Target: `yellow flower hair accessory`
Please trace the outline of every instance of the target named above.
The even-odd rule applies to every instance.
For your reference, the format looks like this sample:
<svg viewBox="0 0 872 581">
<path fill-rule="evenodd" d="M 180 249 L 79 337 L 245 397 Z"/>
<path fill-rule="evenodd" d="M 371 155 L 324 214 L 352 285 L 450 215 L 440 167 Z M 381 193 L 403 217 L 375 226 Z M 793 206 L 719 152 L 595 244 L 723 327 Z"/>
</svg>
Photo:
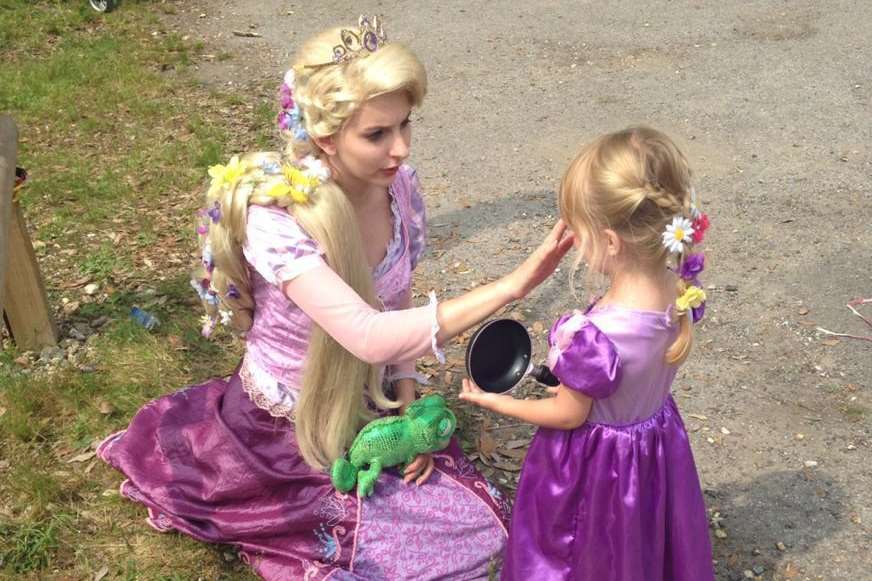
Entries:
<svg viewBox="0 0 872 581">
<path fill-rule="evenodd" d="M 310 195 L 325 181 L 330 178 L 330 173 L 326 166 L 318 159 L 312 156 L 307 156 L 291 164 L 285 164 L 281 169 L 284 180 L 275 183 L 267 189 L 266 194 L 271 197 L 281 199 L 289 197 L 295 203 L 303 204 L 308 203 Z"/>
<path fill-rule="evenodd" d="M 248 164 L 240 159 L 238 155 L 234 155 L 230 160 L 227 165 L 217 164 L 209 167 L 208 173 L 212 180 L 209 192 L 210 196 L 214 195 L 219 189 L 225 186 L 232 186 L 246 173 L 249 168 Z"/>
<path fill-rule="evenodd" d="M 706 293 L 700 288 L 696 286 L 690 285 L 684 291 L 676 300 L 676 310 L 680 313 L 684 313 L 691 309 L 698 309 L 706 300 Z"/>
</svg>

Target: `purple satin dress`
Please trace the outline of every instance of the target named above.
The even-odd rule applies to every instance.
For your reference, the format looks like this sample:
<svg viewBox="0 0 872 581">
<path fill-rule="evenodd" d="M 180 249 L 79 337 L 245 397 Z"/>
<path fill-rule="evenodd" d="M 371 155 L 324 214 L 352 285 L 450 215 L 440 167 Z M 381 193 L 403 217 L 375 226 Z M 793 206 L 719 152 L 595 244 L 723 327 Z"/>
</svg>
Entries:
<svg viewBox="0 0 872 581">
<path fill-rule="evenodd" d="M 493 561 L 499 561 L 505 543 L 508 500 L 477 472 L 455 441 L 434 457 L 435 472 L 422 486 L 404 485 L 396 469 L 386 469 L 378 478 L 374 494 L 366 499 L 334 490 L 328 473 L 313 470 L 303 460 L 297 444 L 292 418 L 313 320 L 280 291 L 281 282 L 318 264 L 318 247 L 282 209 L 253 206 L 249 209 L 245 252 L 257 306 L 254 325 L 246 337 L 246 357 L 239 370 L 228 378 L 217 378 L 174 392 L 144 405 L 126 429 L 107 438 L 98 449 L 99 457 L 125 474 L 120 493 L 148 508 L 148 523 L 160 532 L 178 531 L 205 542 L 233 544 L 258 575 L 268 580 L 370 580 L 487 579 Z M 387 309 L 401 309 L 409 292 L 411 272 L 420 256 L 424 238 L 424 210 L 413 169 L 403 166 L 390 190 L 395 232 L 383 263 L 373 272 L 377 292 Z"/>
<path fill-rule="evenodd" d="M 556 322 L 549 335 L 549 365 L 564 386 L 581 392 L 594 399 L 588 420 L 575 430 L 538 429 L 526 457 L 513 510 L 506 560 L 502 573 L 503 580 L 705 581 L 714 579 L 711 548 L 705 507 L 686 430 L 669 391 L 677 369 L 664 363 L 664 354 L 677 332 L 667 313 L 604 306 L 565 315 Z"/>
</svg>

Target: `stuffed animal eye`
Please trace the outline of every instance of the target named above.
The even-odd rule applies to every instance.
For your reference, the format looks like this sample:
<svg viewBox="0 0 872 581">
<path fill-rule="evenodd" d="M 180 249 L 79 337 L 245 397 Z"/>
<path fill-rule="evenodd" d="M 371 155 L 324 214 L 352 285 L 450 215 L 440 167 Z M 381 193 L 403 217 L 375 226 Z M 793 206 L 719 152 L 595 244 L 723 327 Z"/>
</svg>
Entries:
<svg viewBox="0 0 872 581">
<path fill-rule="evenodd" d="M 438 428 L 439 435 L 442 437 L 447 437 L 451 435 L 452 431 L 452 422 L 447 418 L 440 421 Z"/>
</svg>

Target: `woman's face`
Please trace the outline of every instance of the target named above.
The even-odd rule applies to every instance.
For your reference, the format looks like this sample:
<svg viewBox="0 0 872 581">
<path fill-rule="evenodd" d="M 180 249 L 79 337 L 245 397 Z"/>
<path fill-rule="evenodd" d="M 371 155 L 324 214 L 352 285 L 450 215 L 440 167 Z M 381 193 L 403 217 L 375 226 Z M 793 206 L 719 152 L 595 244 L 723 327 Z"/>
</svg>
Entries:
<svg viewBox="0 0 872 581">
<path fill-rule="evenodd" d="M 402 162 L 410 155 L 411 129 L 409 117 L 411 110 L 411 104 L 406 92 L 398 91 L 375 97 L 363 103 L 337 134 L 322 147 L 327 154 L 337 180 L 345 189 L 361 193 L 369 187 L 387 187 L 392 183 Z"/>
</svg>

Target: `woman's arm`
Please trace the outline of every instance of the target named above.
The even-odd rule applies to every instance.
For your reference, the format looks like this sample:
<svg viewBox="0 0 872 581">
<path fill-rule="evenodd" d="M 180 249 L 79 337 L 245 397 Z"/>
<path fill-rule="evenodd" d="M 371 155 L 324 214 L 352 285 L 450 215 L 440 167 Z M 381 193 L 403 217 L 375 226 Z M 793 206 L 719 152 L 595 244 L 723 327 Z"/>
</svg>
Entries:
<svg viewBox="0 0 872 581">
<path fill-rule="evenodd" d="M 516 418 L 528 423 L 548 428 L 571 430 L 580 426 L 587 420 L 592 404 L 591 398 L 577 391 L 561 386 L 556 389 L 556 396 L 538 400 L 519 400 L 507 395 L 489 393 L 482 390 L 469 379 L 465 377 L 460 398 L 471 403 L 500 414 Z"/>
<path fill-rule="evenodd" d="M 436 341 L 441 344 L 483 320 L 510 302 L 522 299 L 552 274 L 562 258 L 571 247 L 573 240 L 572 236 L 566 232 L 566 225 L 559 219 L 548 235 L 533 253 L 511 273 L 492 283 L 477 288 L 460 296 L 440 302 L 437 315 L 440 329 Z"/>
<path fill-rule="evenodd" d="M 436 343 L 441 344 L 479 322 L 510 302 L 522 298 L 552 273 L 572 244 L 572 236 L 565 236 L 565 225 L 560 220 L 539 247 L 513 272 L 493 283 L 478 288 L 461 296 L 438 304 L 399 311 L 380 312 L 370 306 L 333 271 L 325 264 L 315 267 L 284 283 L 283 288 L 285 294 L 330 335 L 358 358 L 372 364 L 380 364 L 417 358 L 430 351 L 433 341 L 433 327 L 438 323 L 439 329 L 435 336 Z"/>
</svg>

